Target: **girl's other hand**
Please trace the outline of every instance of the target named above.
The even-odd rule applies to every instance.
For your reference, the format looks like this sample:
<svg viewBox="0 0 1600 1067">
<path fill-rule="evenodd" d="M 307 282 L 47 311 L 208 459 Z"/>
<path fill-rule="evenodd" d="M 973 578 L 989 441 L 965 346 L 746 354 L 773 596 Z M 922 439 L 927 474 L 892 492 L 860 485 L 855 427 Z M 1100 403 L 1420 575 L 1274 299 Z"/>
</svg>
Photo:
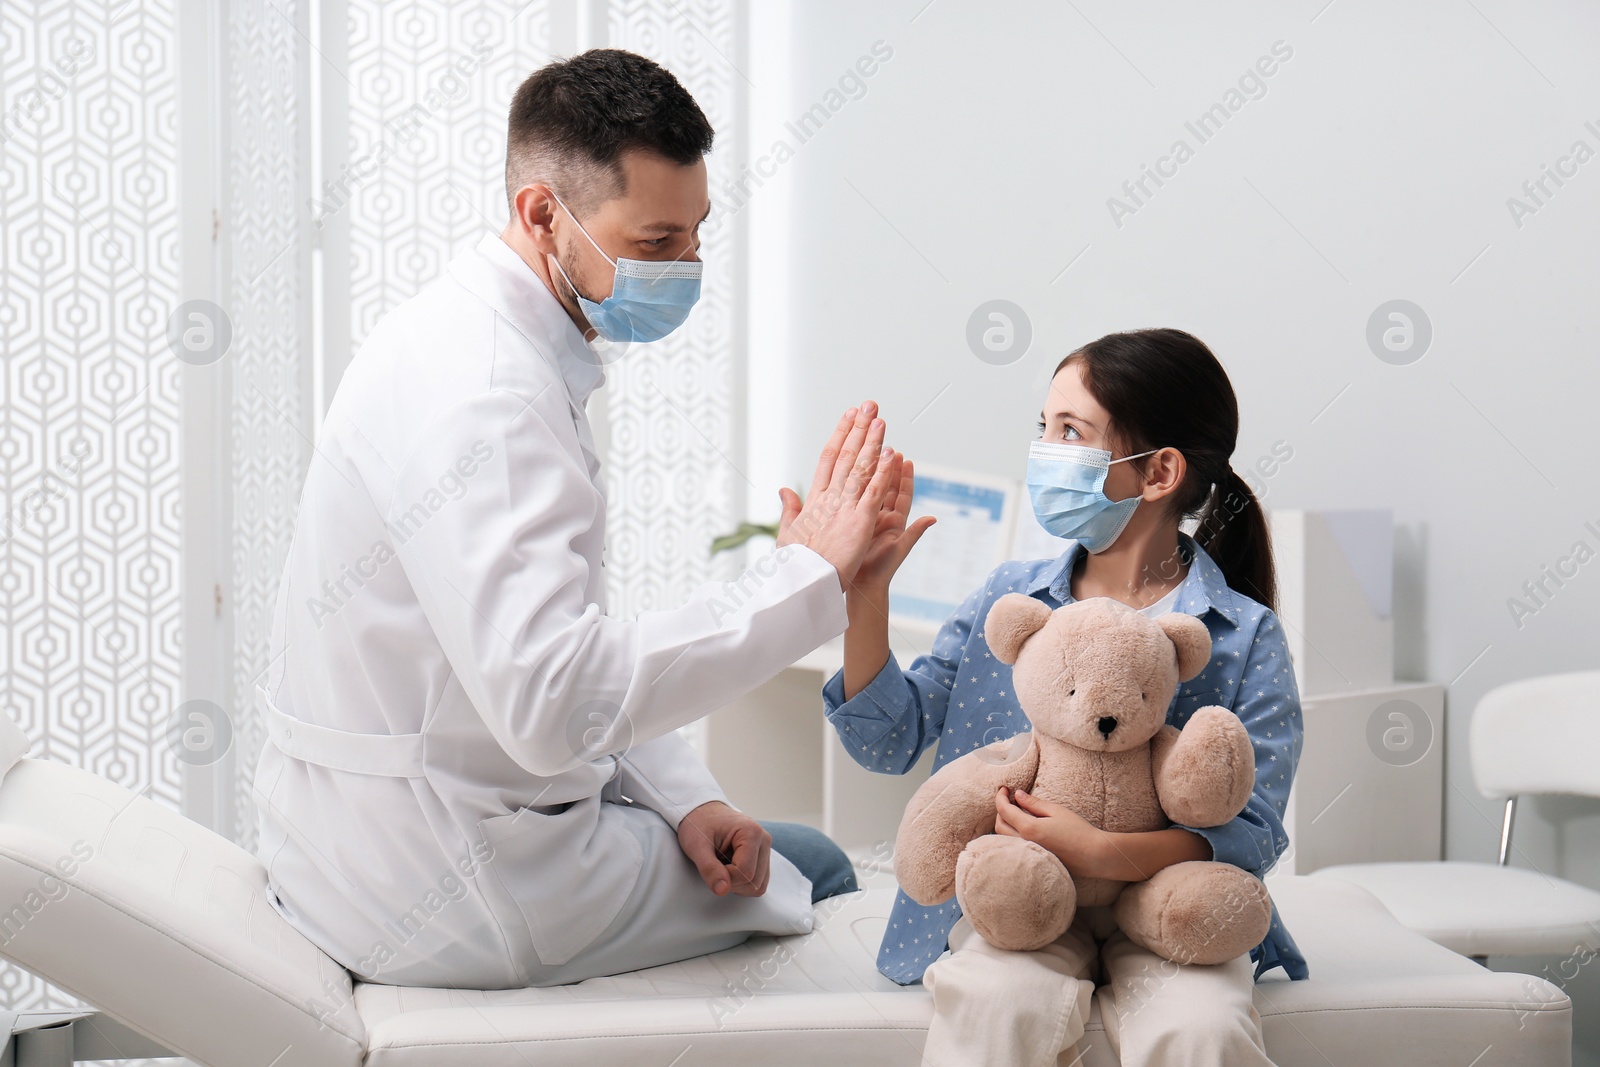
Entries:
<svg viewBox="0 0 1600 1067">
<path fill-rule="evenodd" d="M 1020 789 L 1010 790 L 1002 785 L 995 794 L 996 833 L 1034 841 L 1058 857 L 1075 878 L 1103 877 L 1099 855 L 1107 839 L 1104 833 L 1067 806 L 1039 799 Z"/>
</svg>

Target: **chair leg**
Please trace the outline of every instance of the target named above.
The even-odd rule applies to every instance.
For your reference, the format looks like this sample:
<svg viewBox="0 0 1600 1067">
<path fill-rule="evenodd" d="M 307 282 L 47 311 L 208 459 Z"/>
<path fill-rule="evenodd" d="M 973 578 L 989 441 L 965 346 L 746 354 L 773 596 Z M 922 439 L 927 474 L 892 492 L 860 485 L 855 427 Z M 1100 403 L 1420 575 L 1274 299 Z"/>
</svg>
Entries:
<svg viewBox="0 0 1600 1067">
<path fill-rule="evenodd" d="M 0 1019 L 9 1018 L 10 1032 L 0 1023 L 0 1067 L 70 1067 L 77 1062 L 175 1058 L 177 1054 L 116 1020 L 92 1009 L 0 1013 Z"/>
<path fill-rule="evenodd" d="M 1504 805 L 1501 835 L 1498 857 L 1498 863 L 1504 867 L 1508 861 L 1511 836 L 1516 806 L 1516 796 L 1508 797 Z"/>
<path fill-rule="evenodd" d="M 72 1067 L 74 1061 L 73 1021 L 67 1022 L 26 1031 L 15 1035 L 13 1041 L 15 1049 L 15 1067 Z"/>
</svg>

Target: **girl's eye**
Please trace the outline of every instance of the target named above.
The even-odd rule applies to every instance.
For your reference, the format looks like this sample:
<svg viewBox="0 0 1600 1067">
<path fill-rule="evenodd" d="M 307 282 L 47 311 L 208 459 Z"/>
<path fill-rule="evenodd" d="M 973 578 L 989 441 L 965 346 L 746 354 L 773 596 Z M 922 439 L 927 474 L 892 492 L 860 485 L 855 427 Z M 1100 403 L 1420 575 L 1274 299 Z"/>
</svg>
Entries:
<svg viewBox="0 0 1600 1067">
<path fill-rule="evenodd" d="M 1063 425 L 1063 439 L 1070 440 L 1076 437 L 1080 439 L 1082 435 L 1069 423 Z M 1047 433 L 1047 424 L 1039 420 L 1036 424 L 1039 435 L 1041 438 Z"/>
<path fill-rule="evenodd" d="M 660 247 L 666 242 L 667 238 L 663 237 L 664 238 L 648 239 L 640 242 L 654 249 Z"/>
</svg>

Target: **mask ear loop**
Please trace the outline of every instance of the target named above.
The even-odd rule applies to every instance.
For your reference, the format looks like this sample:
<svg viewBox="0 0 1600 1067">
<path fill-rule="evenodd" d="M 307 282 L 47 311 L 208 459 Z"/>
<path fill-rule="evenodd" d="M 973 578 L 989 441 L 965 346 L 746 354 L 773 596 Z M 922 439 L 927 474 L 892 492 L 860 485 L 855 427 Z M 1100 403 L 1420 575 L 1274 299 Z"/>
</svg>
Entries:
<svg viewBox="0 0 1600 1067">
<path fill-rule="evenodd" d="M 551 194 L 597 251 L 616 271 L 617 265 L 602 249 L 555 191 L 552 187 Z M 550 258 L 576 297 L 581 300 L 590 300 L 578 290 L 560 262 L 558 256 L 551 255 Z"/>
<path fill-rule="evenodd" d="M 1160 447 L 1136 454 L 1119 458 L 1108 462 L 1108 466 L 1112 464 L 1123 462 L 1161 451 Z"/>
<path fill-rule="evenodd" d="M 618 268 L 618 263 L 606 254 L 586 229 L 552 188 L 551 193 L 558 203 L 593 246 L 614 269 Z"/>
</svg>

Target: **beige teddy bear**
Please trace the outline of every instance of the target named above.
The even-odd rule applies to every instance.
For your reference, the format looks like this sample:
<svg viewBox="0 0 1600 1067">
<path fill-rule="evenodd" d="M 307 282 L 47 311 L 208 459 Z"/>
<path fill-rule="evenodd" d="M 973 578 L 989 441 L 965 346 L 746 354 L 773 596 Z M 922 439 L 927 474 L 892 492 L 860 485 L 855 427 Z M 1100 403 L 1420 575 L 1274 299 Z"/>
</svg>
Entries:
<svg viewBox="0 0 1600 1067">
<path fill-rule="evenodd" d="M 1176 612 L 1152 619 L 1115 600 L 1098 596 L 1053 610 L 1032 597 L 1012 592 L 999 599 L 988 612 L 984 636 L 996 658 L 1013 666 L 1013 691 L 1034 729 L 951 760 L 918 789 L 904 814 L 894 850 L 897 879 L 913 901 L 932 906 L 955 896 L 969 922 L 989 943 L 1004 949 L 1037 949 L 1052 942 L 1069 927 L 1078 906 L 1112 905 L 1118 927 L 1135 943 L 1177 963 L 1215 964 L 1237 957 L 1262 941 L 1270 927 L 1270 901 L 1261 880 L 1238 867 L 1217 861 L 1185 861 L 1168 866 L 1141 883 L 1072 878 L 1059 858 L 1034 841 L 995 833 L 995 796 L 999 787 L 1021 788 L 1044 801 L 1060 802 L 1100 829 L 1122 832 L 1153 831 L 1176 822 L 1195 827 L 1221 826 L 1242 811 L 1253 789 L 1254 761 L 1250 737 L 1235 714 L 1217 705 L 1197 709 L 1181 732 L 1164 721 L 1178 683 L 1198 675 L 1210 656 L 1210 635 L 1199 618 Z"/>
</svg>

